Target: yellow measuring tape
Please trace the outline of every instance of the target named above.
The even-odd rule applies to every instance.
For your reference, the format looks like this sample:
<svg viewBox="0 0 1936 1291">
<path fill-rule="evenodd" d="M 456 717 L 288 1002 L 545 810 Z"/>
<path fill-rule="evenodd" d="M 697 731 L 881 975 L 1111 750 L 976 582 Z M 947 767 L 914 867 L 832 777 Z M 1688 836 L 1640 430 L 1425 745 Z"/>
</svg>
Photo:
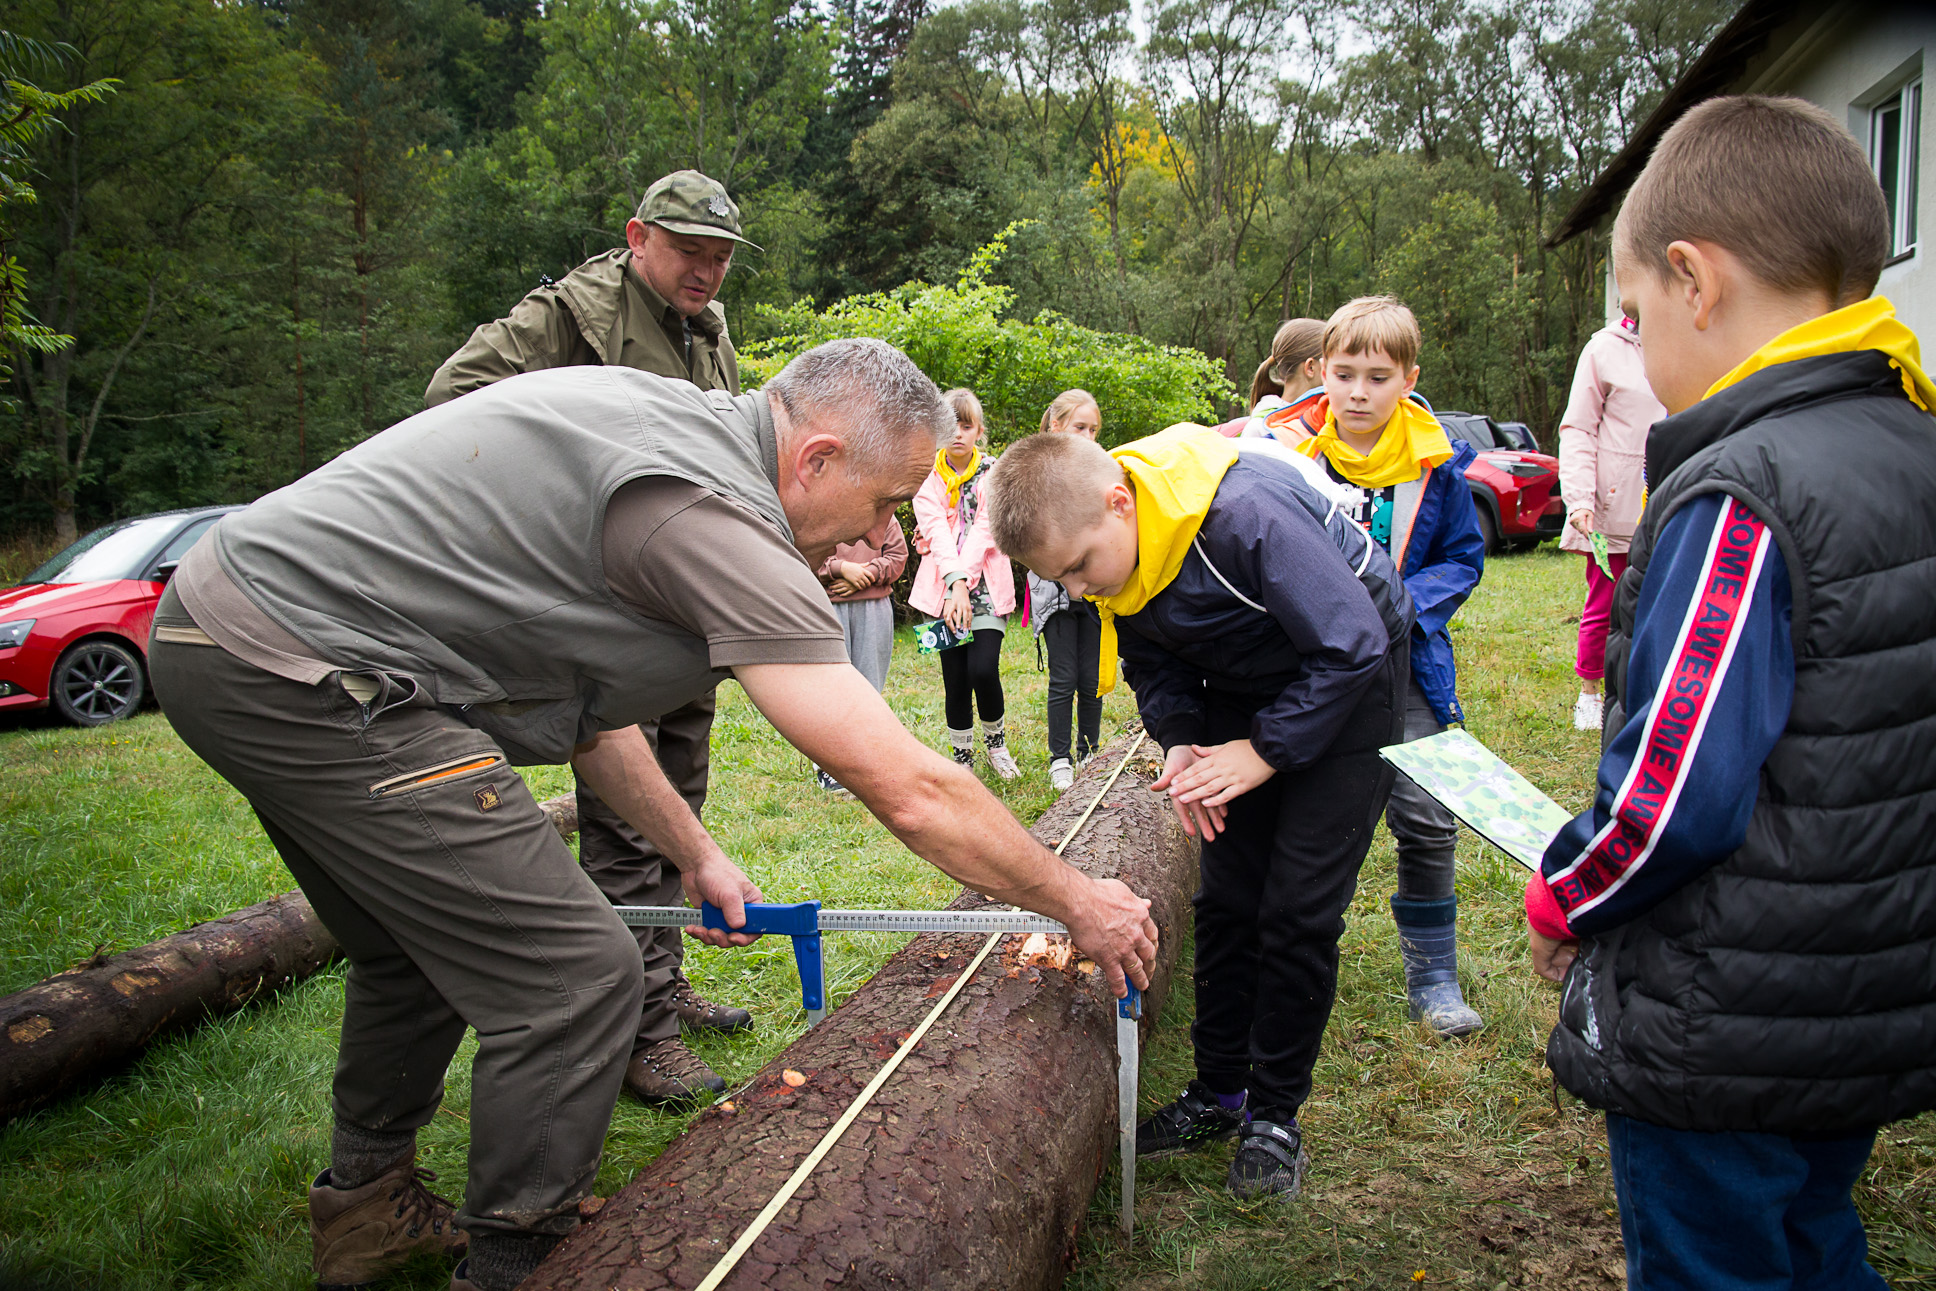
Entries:
<svg viewBox="0 0 1936 1291">
<path fill-rule="evenodd" d="M 697 1287 L 694 1291 L 715 1291 L 875 1095 L 953 1001 L 1005 933 L 991 933 L 984 945 L 930 1012 L 864 1088 Z M 1139 735 L 1091 803 L 1053 851 L 1058 857 L 1079 833 L 1146 740 Z"/>
</svg>

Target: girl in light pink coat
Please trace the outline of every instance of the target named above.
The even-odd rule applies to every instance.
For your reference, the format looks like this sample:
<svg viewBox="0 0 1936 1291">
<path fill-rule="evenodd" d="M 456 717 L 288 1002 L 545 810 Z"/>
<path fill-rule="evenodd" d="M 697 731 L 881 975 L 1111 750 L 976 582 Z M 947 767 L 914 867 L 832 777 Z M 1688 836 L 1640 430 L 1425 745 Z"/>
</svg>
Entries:
<svg viewBox="0 0 1936 1291">
<path fill-rule="evenodd" d="M 981 730 L 990 765 L 1004 779 L 1014 779 L 1021 773 L 1004 741 L 1005 704 L 999 669 L 1006 619 L 1016 606 L 1011 560 L 995 547 L 982 506 L 982 486 L 994 459 L 983 451 L 985 428 L 981 406 L 972 391 L 957 388 L 944 395 L 957 412 L 957 433 L 952 443 L 937 454 L 935 468 L 913 500 L 917 549 L 924 557 L 913 581 L 909 602 L 916 611 L 943 619 L 965 642 L 940 652 L 949 738 L 956 762 L 972 768 L 975 709 L 979 709 Z"/>
<path fill-rule="evenodd" d="M 1644 458 L 1648 430 L 1667 413 L 1651 390 L 1644 373 L 1638 323 L 1625 317 L 1591 336 L 1579 360 L 1559 434 L 1559 484 L 1569 519 L 1561 538 L 1561 549 L 1586 554 L 1587 592 L 1579 626 L 1575 668 L 1582 685 L 1574 711 L 1574 726 L 1582 730 L 1597 730 L 1602 725 L 1605 648 L 1614 584 L 1626 567 L 1628 550 L 1645 497 Z M 1611 575 L 1594 558 L 1591 534 L 1604 535 Z"/>
</svg>

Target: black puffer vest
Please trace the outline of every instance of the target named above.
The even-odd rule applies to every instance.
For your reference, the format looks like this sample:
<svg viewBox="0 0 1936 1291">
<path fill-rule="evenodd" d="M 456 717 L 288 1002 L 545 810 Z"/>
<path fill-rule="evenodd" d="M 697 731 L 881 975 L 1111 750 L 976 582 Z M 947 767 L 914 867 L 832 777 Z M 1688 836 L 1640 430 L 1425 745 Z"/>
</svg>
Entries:
<svg viewBox="0 0 1936 1291">
<path fill-rule="evenodd" d="M 1620 929 L 1587 939 L 1564 985 L 1560 1019 L 1546 1054 L 1561 1083 L 1588 1103 L 1669 1128 L 1817 1136 L 1853 1132 L 1936 1108 L 1936 421 L 1905 398 L 1899 373 L 1875 350 L 1795 360 L 1764 370 L 1652 428 L 1646 459 L 1653 488 L 1614 601 L 1608 675 L 1623 693 L 1628 645 L 1649 556 L 1666 522 L 1690 499 L 1718 491 L 1738 499 L 1765 520 L 1787 563 L 1793 597 L 1796 685 L 1788 726 L 1761 769 L 1760 790 L 1744 844 L 1726 860 Z"/>
</svg>

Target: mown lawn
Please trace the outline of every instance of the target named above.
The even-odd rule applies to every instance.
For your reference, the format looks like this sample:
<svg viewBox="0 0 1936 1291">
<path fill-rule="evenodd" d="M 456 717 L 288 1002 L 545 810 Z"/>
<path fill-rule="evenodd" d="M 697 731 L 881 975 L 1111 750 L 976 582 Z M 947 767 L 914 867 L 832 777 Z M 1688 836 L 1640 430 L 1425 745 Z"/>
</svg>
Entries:
<svg viewBox="0 0 1936 1291">
<path fill-rule="evenodd" d="M 1303 1118 L 1315 1164 L 1303 1199 L 1289 1206 L 1239 1207 L 1221 1188 L 1229 1150 L 1142 1167 L 1137 1239 L 1127 1248 L 1114 1231 L 1114 1169 L 1103 1179 L 1069 1284 L 1088 1287 L 1618 1286 L 1621 1259 L 1599 1123 L 1551 1084 L 1540 1059 L 1555 994 L 1525 971 L 1517 900 L 1523 870 L 1470 837 L 1462 843 L 1461 892 L 1467 991 L 1490 1025 L 1465 1043 L 1433 1045 L 1406 1019 L 1397 947 L 1385 901 L 1393 887 L 1391 846 L 1381 831 L 1348 922 L 1340 999 Z M 328 1085 L 343 990 L 335 969 L 271 1002 L 160 1045 L 124 1074 L 0 1130 L 0 1288 L 303 1288 L 310 1285 L 303 1186 L 326 1162 Z M 0 992 L 15 990 L 97 951 L 125 948 L 293 886 L 245 806 L 152 715 L 83 733 L 31 722 L 0 729 Z M 730 684 L 723 690 L 707 823 L 775 899 L 811 894 L 847 906 L 945 904 L 954 886 L 901 849 L 858 805 L 827 802 L 808 782 L 806 761 L 781 742 Z M 1569 728 L 1577 561 L 1548 551 L 1499 559 L 1456 626 L 1472 730 L 1564 804 L 1584 802 L 1596 741 Z M 1896 1287 L 1936 1287 L 1936 1117 L 1886 1130 L 1862 1194 L 1880 1265 Z M 789 947 L 777 941 L 736 952 L 692 947 L 688 965 L 703 991 L 754 1009 L 759 1024 L 748 1037 L 695 1044 L 730 1082 L 748 1077 L 803 1028 Z M 983 776 L 1025 821 L 1051 802 L 1040 730 L 1043 684 L 1029 636 L 1015 630 L 1004 656 L 1012 744 L 1028 776 L 1012 787 Z M 599 1191 L 614 1191 L 679 1132 L 686 1119 L 624 1101 L 613 1120 Z M 1144 1058 L 1144 1110 L 1172 1095 L 1190 1075 L 1188 971 Z M 937 668 L 900 643 L 888 696 L 907 723 L 937 748 L 943 743 Z M 461 1191 L 468 1127 L 467 1062 L 459 1055 L 444 1110 L 422 1136 L 423 1161 Z M 896 948 L 895 938 L 830 938 L 828 976 L 836 1004 Z M 443 1288 L 448 1274 L 429 1265 L 391 1279 L 393 1288 Z M 568 775 L 548 768 L 528 776 L 541 796 L 568 788 Z M 1123 695 L 1110 698 L 1105 725 L 1119 727 L 1133 711 Z"/>
</svg>

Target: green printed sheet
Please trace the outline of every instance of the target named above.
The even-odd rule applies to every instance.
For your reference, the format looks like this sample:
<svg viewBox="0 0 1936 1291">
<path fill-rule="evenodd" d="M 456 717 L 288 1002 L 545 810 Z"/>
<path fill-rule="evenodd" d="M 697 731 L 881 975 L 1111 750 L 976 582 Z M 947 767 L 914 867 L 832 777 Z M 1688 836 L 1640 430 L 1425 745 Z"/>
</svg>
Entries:
<svg viewBox="0 0 1936 1291">
<path fill-rule="evenodd" d="M 1382 748 L 1381 756 L 1411 779 L 1471 829 L 1527 867 L 1537 872 L 1546 846 L 1572 816 L 1463 729 L 1451 729 L 1423 739 Z"/>
</svg>

